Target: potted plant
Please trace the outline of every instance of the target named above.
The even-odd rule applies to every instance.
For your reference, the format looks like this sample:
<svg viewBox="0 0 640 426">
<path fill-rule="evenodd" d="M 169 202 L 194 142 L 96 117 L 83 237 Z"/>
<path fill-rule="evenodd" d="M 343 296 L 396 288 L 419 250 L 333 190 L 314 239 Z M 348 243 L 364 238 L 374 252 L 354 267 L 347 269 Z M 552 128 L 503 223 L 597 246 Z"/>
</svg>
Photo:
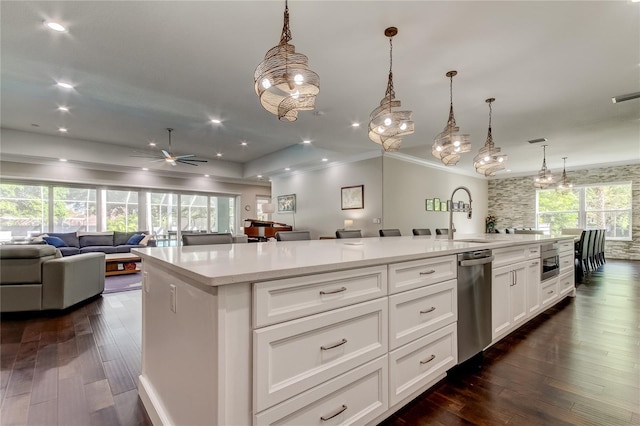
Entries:
<svg viewBox="0 0 640 426">
<path fill-rule="evenodd" d="M 488 215 L 486 218 L 486 232 L 489 233 L 494 233 L 495 231 L 495 227 L 497 223 L 497 221 L 496 217 L 492 215 Z"/>
</svg>

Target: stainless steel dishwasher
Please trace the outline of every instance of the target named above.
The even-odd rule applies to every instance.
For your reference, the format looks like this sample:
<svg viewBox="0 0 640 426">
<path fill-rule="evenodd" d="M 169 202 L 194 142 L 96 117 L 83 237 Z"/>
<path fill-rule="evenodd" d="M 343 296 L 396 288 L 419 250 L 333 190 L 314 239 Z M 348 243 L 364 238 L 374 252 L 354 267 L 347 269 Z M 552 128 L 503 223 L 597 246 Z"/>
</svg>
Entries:
<svg viewBox="0 0 640 426">
<path fill-rule="evenodd" d="M 462 363 L 480 352 L 490 344 L 492 334 L 491 289 L 492 285 L 491 272 L 493 258 L 491 250 L 479 250 L 458 254 L 458 266 L 457 270 L 458 278 L 458 324 L 457 328 L 458 334 L 458 364 Z"/>
</svg>

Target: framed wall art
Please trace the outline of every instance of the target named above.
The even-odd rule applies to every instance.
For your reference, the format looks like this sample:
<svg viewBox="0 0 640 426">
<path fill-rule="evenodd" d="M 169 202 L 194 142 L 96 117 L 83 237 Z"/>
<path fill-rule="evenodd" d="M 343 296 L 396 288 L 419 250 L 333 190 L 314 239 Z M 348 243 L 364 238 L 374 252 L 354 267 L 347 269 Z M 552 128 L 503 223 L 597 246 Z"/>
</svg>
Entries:
<svg viewBox="0 0 640 426">
<path fill-rule="evenodd" d="M 342 187 L 341 190 L 341 210 L 358 209 L 364 209 L 364 185 L 360 185 L 356 186 Z"/>
<path fill-rule="evenodd" d="M 441 209 L 441 203 L 439 198 L 434 198 L 433 200 L 434 206 L 434 210 L 436 211 L 440 211 Z"/>
<path fill-rule="evenodd" d="M 290 212 L 294 213 L 296 210 L 296 194 L 289 194 L 287 195 L 277 196 L 277 209 L 278 213 L 286 213 Z"/>
<path fill-rule="evenodd" d="M 448 201 L 442 201 L 441 200 L 440 207 L 441 205 L 440 210 L 445 212 L 448 211 L 447 202 Z"/>
<path fill-rule="evenodd" d="M 434 206 L 433 199 L 426 199 L 425 201 L 425 205 L 426 211 L 432 211 L 434 210 Z"/>
</svg>

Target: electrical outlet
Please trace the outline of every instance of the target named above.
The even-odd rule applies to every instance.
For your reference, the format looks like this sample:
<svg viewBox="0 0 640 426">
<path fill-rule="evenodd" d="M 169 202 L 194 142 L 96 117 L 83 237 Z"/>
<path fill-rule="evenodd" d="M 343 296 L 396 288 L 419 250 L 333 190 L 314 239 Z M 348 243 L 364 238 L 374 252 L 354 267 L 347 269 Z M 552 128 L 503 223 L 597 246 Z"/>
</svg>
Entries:
<svg viewBox="0 0 640 426">
<path fill-rule="evenodd" d="M 176 313 L 176 300 L 177 296 L 176 293 L 177 293 L 175 285 L 171 284 L 170 287 L 170 310 L 174 313 Z"/>
<path fill-rule="evenodd" d="M 373 218 L 373 223 L 376 224 L 380 224 L 381 222 L 381 218 Z"/>
</svg>

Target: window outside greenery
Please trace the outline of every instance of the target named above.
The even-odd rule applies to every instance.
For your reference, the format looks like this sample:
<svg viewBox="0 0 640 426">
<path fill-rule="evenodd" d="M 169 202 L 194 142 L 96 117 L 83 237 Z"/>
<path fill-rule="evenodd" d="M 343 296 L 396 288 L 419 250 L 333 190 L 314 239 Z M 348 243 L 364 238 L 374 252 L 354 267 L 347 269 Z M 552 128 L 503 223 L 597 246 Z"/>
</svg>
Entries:
<svg viewBox="0 0 640 426">
<path fill-rule="evenodd" d="M 42 233 L 49 229 L 49 188 L 36 185 L 28 185 L 6 184 L 4 183 L 0 185 L 0 231 L 11 232 L 13 236 L 28 236 Z"/>
<path fill-rule="evenodd" d="M 106 210 L 105 214 L 106 220 L 106 231 L 117 231 L 132 232 L 140 230 L 138 223 L 139 216 L 138 207 L 138 195 L 137 191 L 105 190 L 105 204 Z"/>
<path fill-rule="evenodd" d="M 606 229 L 606 238 L 611 239 L 629 239 L 631 235 L 631 222 L 632 204 L 631 183 L 607 185 L 588 186 L 561 191 L 557 190 L 542 190 L 537 192 L 537 229 L 545 230 L 547 234 L 556 235 L 561 234 L 563 228 Z"/>
<path fill-rule="evenodd" d="M 53 203 L 54 219 L 53 228 L 53 232 L 97 231 L 97 218 L 96 189 L 86 188 L 53 187 L 54 196 Z"/>
</svg>

